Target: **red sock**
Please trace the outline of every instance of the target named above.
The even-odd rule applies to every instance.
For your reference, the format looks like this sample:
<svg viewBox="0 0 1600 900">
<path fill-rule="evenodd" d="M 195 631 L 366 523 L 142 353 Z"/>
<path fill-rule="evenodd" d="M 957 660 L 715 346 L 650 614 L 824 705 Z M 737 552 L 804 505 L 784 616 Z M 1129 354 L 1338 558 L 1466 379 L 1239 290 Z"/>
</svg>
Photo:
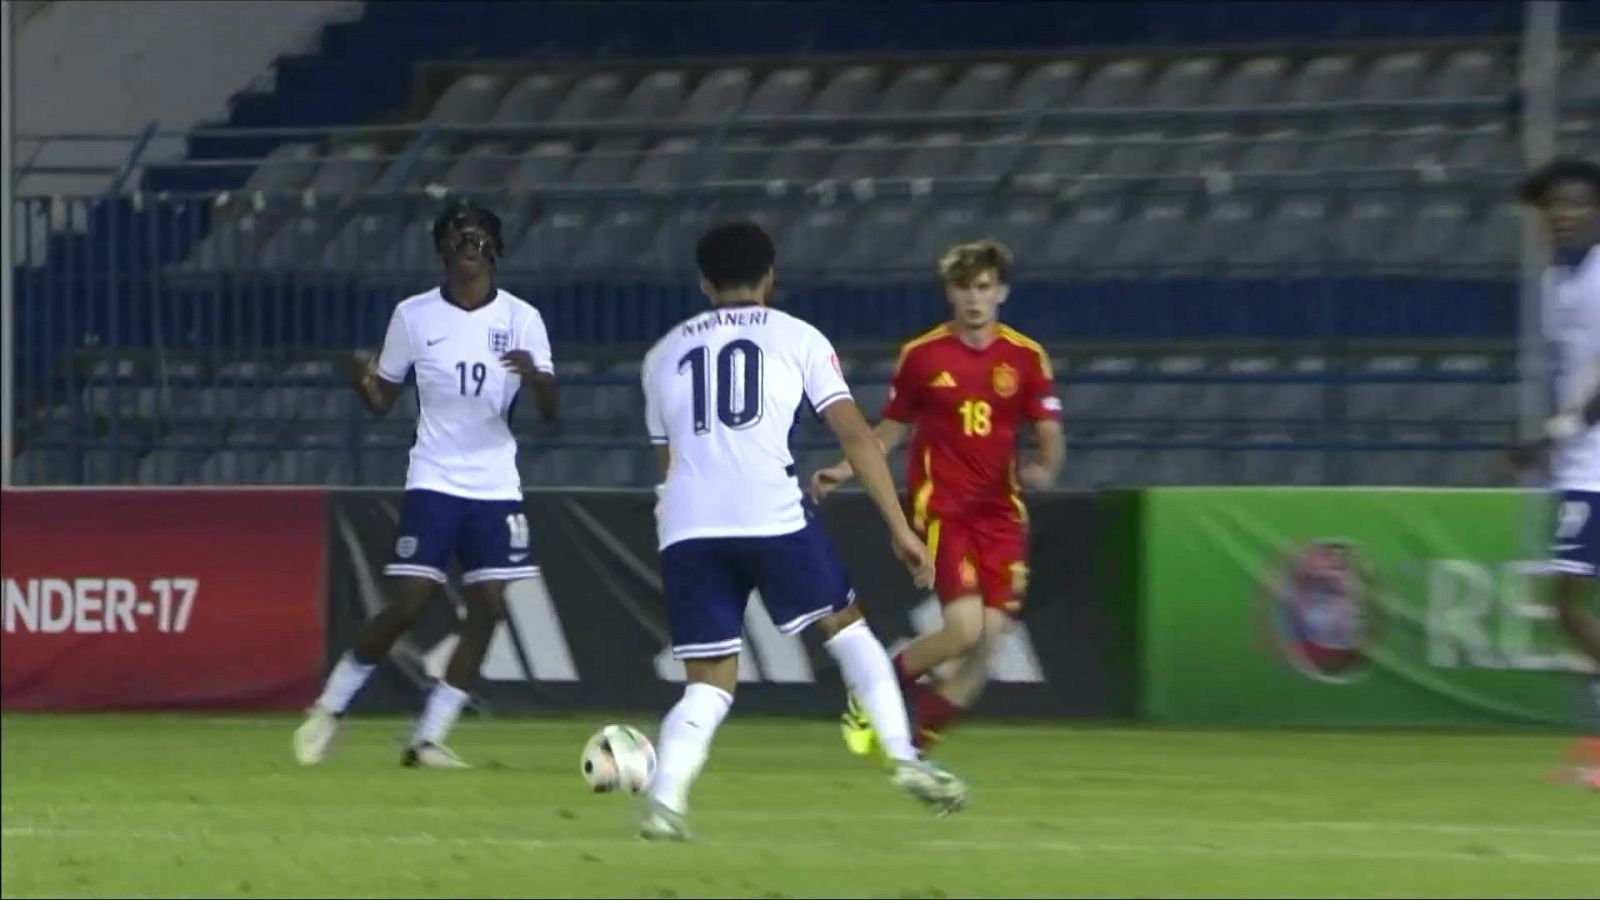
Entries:
<svg viewBox="0 0 1600 900">
<path fill-rule="evenodd" d="M 918 694 L 916 706 L 916 720 L 913 732 L 914 742 L 919 749 L 940 739 L 946 730 L 965 715 L 966 710 L 952 702 L 936 691 L 926 690 Z"/>
</svg>

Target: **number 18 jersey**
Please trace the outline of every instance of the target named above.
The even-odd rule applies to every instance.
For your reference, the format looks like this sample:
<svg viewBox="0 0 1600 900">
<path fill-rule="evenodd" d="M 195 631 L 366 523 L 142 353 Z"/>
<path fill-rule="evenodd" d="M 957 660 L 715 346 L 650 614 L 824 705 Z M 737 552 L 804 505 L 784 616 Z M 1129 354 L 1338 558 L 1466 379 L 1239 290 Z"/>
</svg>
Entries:
<svg viewBox="0 0 1600 900">
<path fill-rule="evenodd" d="M 789 444 L 789 434 L 799 407 L 808 397 L 817 412 L 851 396 L 831 343 L 812 325 L 781 311 L 757 305 L 715 307 L 672 328 L 646 355 L 641 370 L 646 423 L 652 443 L 670 447 L 672 462 L 666 481 L 656 489 L 659 547 L 695 538 L 779 536 L 805 528 L 806 519 Z"/>
</svg>

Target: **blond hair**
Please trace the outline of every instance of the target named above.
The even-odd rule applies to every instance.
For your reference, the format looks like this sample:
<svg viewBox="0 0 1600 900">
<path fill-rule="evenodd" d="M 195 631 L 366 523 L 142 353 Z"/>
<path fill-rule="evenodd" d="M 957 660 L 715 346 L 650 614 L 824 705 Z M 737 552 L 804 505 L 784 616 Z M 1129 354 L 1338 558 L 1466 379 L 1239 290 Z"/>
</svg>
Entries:
<svg viewBox="0 0 1600 900">
<path fill-rule="evenodd" d="M 1000 283 L 1008 283 L 1009 270 L 1013 257 L 1011 251 L 1001 242 L 990 239 L 955 244 L 947 249 L 938 257 L 936 268 L 939 279 L 943 283 L 964 286 L 969 284 L 983 272 L 992 270 Z"/>
</svg>

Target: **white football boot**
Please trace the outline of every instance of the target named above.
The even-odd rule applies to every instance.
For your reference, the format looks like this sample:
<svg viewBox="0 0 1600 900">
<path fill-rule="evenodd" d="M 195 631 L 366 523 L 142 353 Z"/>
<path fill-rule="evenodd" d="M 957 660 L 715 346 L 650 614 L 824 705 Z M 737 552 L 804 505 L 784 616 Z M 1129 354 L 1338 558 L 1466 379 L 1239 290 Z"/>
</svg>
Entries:
<svg viewBox="0 0 1600 900">
<path fill-rule="evenodd" d="M 301 766 L 317 765 L 326 759 L 340 726 L 341 718 L 317 704 L 308 709 L 306 719 L 296 730 L 293 737 L 294 756 Z"/>
</svg>

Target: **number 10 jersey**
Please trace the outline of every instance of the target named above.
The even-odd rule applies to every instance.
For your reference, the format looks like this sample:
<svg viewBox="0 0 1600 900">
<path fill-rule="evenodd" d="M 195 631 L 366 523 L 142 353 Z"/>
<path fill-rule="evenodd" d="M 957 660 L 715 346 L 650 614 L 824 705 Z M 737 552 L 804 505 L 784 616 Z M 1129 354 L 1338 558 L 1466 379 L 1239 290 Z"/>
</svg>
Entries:
<svg viewBox="0 0 1600 900">
<path fill-rule="evenodd" d="M 851 396 L 832 344 L 813 326 L 785 312 L 757 305 L 715 307 L 672 328 L 646 355 L 641 371 L 647 429 L 653 444 L 669 446 L 672 460 L 668 476 L 657 489 L 658 538 L 661 548 L 694 538 L 779 536 L 799 531 L 807 522 L 788 440 L 800 404 L 809 400 L 817 413 Z"/>
</svg>

